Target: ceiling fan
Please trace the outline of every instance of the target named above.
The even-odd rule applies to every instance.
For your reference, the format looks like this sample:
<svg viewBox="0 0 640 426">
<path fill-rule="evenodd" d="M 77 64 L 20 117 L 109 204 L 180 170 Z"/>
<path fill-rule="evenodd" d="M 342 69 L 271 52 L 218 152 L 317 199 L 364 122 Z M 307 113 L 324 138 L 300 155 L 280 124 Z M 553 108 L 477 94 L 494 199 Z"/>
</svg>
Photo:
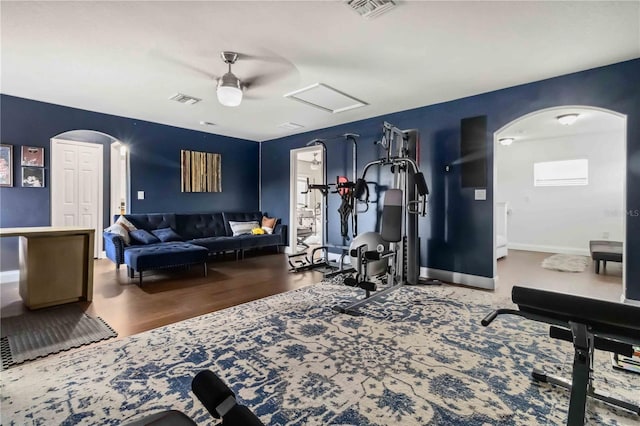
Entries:
<svg viewBox="0 0 640 426">
<path fill-rule="evenodd" d="M 222 51 L 221 56 L 224 63 L 228 65 L 228 71 L 221 77 L 217 79 L 217 87 L 216 92 L 218 100 L 222 105 L 232 107 L 239 106 L 242 101 L 245 90 L 270 83 L 283 77 L 295 67 L 287 61 L 280 58 L 275 58 L 246 55 L 230 51 Z M 231 71 L 231 67 L 236 61 L 245 59 L 257 59 L 277 65 L 276 69 L 270 72 L 248 78 L 240 79 Z"/>
<path fill-rule="evenodd" d="M 231 65 L 235 64 L 235 63 L 238 58 L 238 54 L 234 52 L 224 51 L 221 54 L 222 59 L 228 66 L 228 72 L 218 79 L 217 90 L 217 96 L 218 100 L 222 105 L 232 107 L 239 106 L 242 100 L 243 94 L 243 86 L 241 80 L 236 75 L 231 72 Z"/>
<path fill-rule="evenodd" d="M 228 68 L 226 73 L 220 77 L 207 71 L 210 65 L 197 65 L 190 61 L 185 61 L 173 55 L 168 55 L 158 50 L 151 52 L 158 59 L 216 82 L 216 92 L 218 100 L 222 105 L 231 107 L 240 105 L 244 99 L 258 99 L 269 95 L 270 90 L 278 89 L 278 85 L 272 85 L 280 80 L 288 78 L 293 75 L 298 75 L 298 70 L 292 62 L 272 52 L 262 49 L 250 54 L 231 51 L 220 51 L 220 56 Z M 254 64 L 253 68 L 249 64 L 258 62 L 260 66 L 260 71 L 257 75 L 245 76 L 241 73 L 242 79 L 232 72 L 231 66 L 240 62 L 248 62 L 250 72 L 256 69 Z"/>
</svg>

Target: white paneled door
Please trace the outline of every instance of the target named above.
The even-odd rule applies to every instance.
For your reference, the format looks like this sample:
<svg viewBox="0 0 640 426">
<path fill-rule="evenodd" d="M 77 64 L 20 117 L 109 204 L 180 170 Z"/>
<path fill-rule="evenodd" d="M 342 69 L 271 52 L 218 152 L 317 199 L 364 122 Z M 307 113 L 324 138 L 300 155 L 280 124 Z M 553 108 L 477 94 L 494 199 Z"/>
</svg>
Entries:
<svg viewBox="0 0 640 426">
<path fill-rule="evenodd" d="M 95 248 L 95 258 L 100 256 L 102 243 L 103 157 L 103 146 L 99 144 L 53 139 L 51 146 L 51 200 L 52 226 L 81 226 L 96 229 Z"/>
</svg>

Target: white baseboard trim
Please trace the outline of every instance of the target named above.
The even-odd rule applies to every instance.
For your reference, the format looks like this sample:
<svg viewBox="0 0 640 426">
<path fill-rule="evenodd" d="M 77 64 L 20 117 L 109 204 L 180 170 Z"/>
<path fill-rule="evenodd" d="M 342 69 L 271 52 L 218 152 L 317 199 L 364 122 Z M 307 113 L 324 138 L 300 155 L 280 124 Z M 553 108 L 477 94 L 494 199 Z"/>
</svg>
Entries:
<svg viewBox="0 0 640 426">
<path fill-rule="evenodd" d="M 621 303 L 627 304 L 640 307 L 640 300 L 629 299 L 624 296 L 624 295 L 625 294 L 621 295 Z"/>
<path fill-rule="evenodd" d="M 572 247 L 556 246 L 538 245 L 530 244 L 514 243 L 510 242 L 507 247 L 509 249 L 529 251 L 549 253 L 567 254 L 576 255 L 590 256 L 590 251 L 586 249 Z"/>
<path fill-rule="evenodd" d="M 284 246 L 284 253 L 288 255 L 293 254 L 293 251 L 292 251 L 290 246 Z"/>
<path fill-rule="evenodd" d="M 473 275 L 462 273 L 429 268 L 424 267 L 420 267 L 420 278 L 431 278 L 462 285 L 491 290 L 495 289 L 496 285 L 497 277 L 492 278 Z"/>
<path fill-rule="evenodd" d="M 19 281 L 19 270 L 10 270 L 8 271 L 4 271 L 0 272 L 0 284 L 10 283 L 14 283 Z"/>
</svg>

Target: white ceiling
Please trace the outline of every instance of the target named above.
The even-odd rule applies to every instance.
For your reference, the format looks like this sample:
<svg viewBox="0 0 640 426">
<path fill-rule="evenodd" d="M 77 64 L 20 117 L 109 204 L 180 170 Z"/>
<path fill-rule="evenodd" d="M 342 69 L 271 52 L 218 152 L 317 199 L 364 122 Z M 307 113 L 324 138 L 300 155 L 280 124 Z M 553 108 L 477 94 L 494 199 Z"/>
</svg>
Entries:
<svg viewBox="0 0 640 426">
<path fill-rule="evenodd" d="M 497 133 L 496 138 L 514 138 L 514 144 L 529 141 L 534 141 L 542 139 L 562 137 L 571 135 L 601 133 L 623 132 L 626 122 L 622 116 L 604 111 L 588 108 L 570 107 L 568 108 L 557 108 L 546 110 L 526 116 L 503 129 Z M 574 113 L 579 114 L 577 120 L 571 125 L 564 125 L 558 122 L 557 116 Z"/>
<path fill-rule="evenodd" d="M 301 161 L 311 162 L 315 159 L 318 161 L 322 161 L 322 151 L 319 147 L 317 150 L 313 151 L 307 151 L 299 152 L 297 155 L 297 159 Z M 315 158 L 314 156 L 316 153 Z"/>
<path fill-rule="evenodd" d="M 340 1 L 187 2 L 1 2 L 1 92 L 6 94 L 208 132 L 260 141 L 449 100 L 640 57 L 640 2 L 602 2 L 580 1 L 554 2 L 400 2 L 396 8 L 372 20 L 364 20 Z M 266 73 L 271 83 L 248 89 L 246 98 L 238 108 L 223 107 L 216 101 L 214 77 L 226 72 L 218 52 L 226 49 L 263 58 L 240 60 L 232 69 L 241 79 Z M 321 81 L 370 105 L 334 115 L 285 98 L 284 94 Z M 197 105 L 183 105 L 166 99 L 178 91 L 204 100 Z M 295 131 L 276 127 L 287 120 L 306 126 Z M 200 126 L 200 120 L 218 124 L 212 127 Z"/>
</svg>

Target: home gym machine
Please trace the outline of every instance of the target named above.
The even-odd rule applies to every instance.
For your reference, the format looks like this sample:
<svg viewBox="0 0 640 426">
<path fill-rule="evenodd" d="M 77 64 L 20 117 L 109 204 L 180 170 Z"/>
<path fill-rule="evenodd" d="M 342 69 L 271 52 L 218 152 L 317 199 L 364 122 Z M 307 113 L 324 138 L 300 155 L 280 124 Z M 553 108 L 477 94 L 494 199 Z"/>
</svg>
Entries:
<svg viewBox="0 0 640 426">
<path fill-rule="evenodd" d="M 391 188 L 385 192 L 380 233 L 368 232 L 356 237 L 351 244 L 350 251 L 351 261 L 356 270 L 355 275 L 344 280 L 345 285 L 365 289 L 365 298 L 347 306 L 337 306 L 333 309 L 338 312 L 359 315 L 359 308 L 389 293 L 406 284 L 413 285 L 418 284 L 419 270 L 418 216 L 426 216 L 426 200 L 428 189 L 425 179 L 418 166 L 419 135 L 417 130 L 401 130 L 385 121 L 383 128 L 383 137 L 377 144 L 383 148 L 386 154 L 383 158 L 368 163 L 365 167 L 361 178 L 356 181 L 354 195 L 357 200 L 363 196 L 367 188 L 366 173 L 374 166 L 379 167 L 390 166 L 392 177 Z M 372 280 L 386 272 L 388 288 L 377 292 L 377 284 Z"/>
<path fill-rule="evenodd" d="M 328 277 L 353 271 L 352 267 L 346 269 L 344 260 L 348 254 L 349 247 L 341 245 L 333 245 L 328 243 L 328 230 L 329 216 L 327 195 L 332 194 L 340 194 L 342 201 L 338 211 L 341 221 L 341 235 L 344 239 L 349 240 L 349 218 L 351 218 L 351 229 L 353 238 L 357 235 L 357 227 L 358 203 L 354 196 L 355 182 L 357 174 L 357 134 L 347 133 L 340 136 L 352 144 L 352 170 L 353 178 L 350 182 L 346 177 L 337 177 L 336 183 L 312 184 L 307 179 L 307 190 L 301 193 L 307 193 L 313 190 L 318 190 L 324 197 L 324 216 L 322 232 L 322 245 L 311 250 L 311 253 L 303 252 L 289 255 L 288 260 L 291 272 L 298 272 L 310 270 L 320 270 Z M 315 139 L 306 144 L 306 146 L 316 145 L 322 147 L 322 154 L 325 183 L 327 174 L 326 140 L 320 139 Z M 331 248 L 340 250 L 341 252 L 338 262 L 330 261 L 328 252 Z"/>
</svg>

